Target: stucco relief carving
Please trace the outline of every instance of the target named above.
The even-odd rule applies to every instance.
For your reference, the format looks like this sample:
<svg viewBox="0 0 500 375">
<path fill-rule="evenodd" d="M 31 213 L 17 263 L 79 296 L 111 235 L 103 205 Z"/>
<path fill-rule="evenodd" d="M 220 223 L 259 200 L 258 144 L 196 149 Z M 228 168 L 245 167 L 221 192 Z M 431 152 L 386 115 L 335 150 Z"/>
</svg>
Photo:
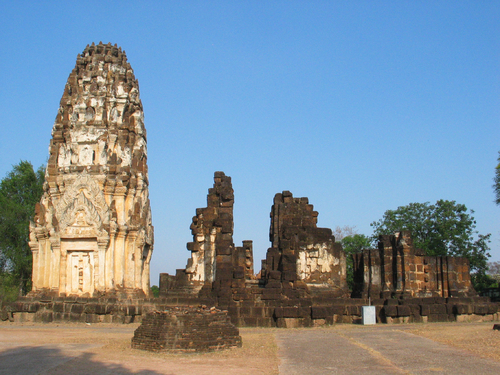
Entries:
<svg viewBox="0 0 500 375">
<path fill-rule="evenodd" d="M 102 227 L 103 223 L 98 211 L 94 205 L 85 195 L 83 191 L 81 191 L 77 198 L 66 208 L 63 214 L 62 219 L 59 223 L 59 230 L 67 234 L 84 237 L 86 236 L 99 237 L 105 235 L 106 233 Z"/>
<path fill-rule="evenodd" d="M 88 145 L 85 145 L 80 147 L 79 152 L 79 164 L 85 166 L 92 165 L 94 160 L 94 152 L 93 147 L 92 147 Z"/>
<path fill-rule="evenodd" d="M 115 106 L 114 108 L 112 108 L 110 115 L 111 122 L 117 122 L 118 118 L 118 111 Z"/>
<path fill-rule="evenodd" d="M 76 110 L 72 109 L 70 120 L 73 122 L 79 121 L 78 120 L 78 112 Z"/>
<path fill-rule="evenodd" d="M 70 219 L 66 217 L 67 212 L 70 208 L 75 206 L 75 201 L 77 201 L 82 194 L 99 216 L 99 221 L 103 224 L 108 224 L 110 215 L 109 208 L 105 200 L 105 198 L 98 184 L 94 181 L 92 177 L 84 171 L 66 190 L 56 207 L 56 216 L 60 224 L 63 223 L 67 226 Z"/>
<path fill-rule="evenodd" d="M 122 166 L 130 166 L 131 164 L 132 157 L 130 148 L 127 146 L 125 146 L 122 150 L 120 146 L 119 149 L 119 157 L 121 158 L 122 162 L 121 161 Z"/>
<path fill-rule="evenodd" d="M 77 142 L 81 143 L 86 142 L 94 142 L 106 133 L 106 129 L 100 129 L 92 127 L 80 126 L 70 131 L 71 142 L 75 143 Z"/>
<path fill-rule="evenodd" d="M 334 266 L 339 264 L 339 260 L 329 253 L 327 243 L 318 243 L 314 244 L 309 244 L 307 247 L 299 249 L 299 255 L 297 258 L 297 273 L 301 280 L 307 280 L 316 272 L 323 273 L 327 273 L 331 272 Z"/>
<path fill-rule="evenodd" d="M 58 166 L 61 167 L 65 167 L 70 165 L 71 163 L 71 155 L 72 155 L 71 151 L 65 144 L 61 144 L 59 148 L 58 159 Z"/>
</svg>

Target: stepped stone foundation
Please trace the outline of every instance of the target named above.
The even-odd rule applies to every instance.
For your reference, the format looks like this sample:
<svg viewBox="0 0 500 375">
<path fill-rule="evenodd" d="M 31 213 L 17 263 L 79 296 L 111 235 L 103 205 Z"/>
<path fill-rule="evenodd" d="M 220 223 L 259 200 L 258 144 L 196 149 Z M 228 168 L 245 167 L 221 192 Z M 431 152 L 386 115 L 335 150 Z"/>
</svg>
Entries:
<svg viewBox="0 0 500 375">
<path fill-rule="evenodd" d="M 142 321 L 141 325 L 136 329 L 132 342 L 132 348 L 153 351 L 208 351 L 228 349 L 242 346 L 242 341 L 238 329 L 230 322 L 227 312 L 219 310 L 214 307 L 208 308 L 203 306 L 196 308 L 177 307 L 162 311 L 155 311 L 147 314 Z"/>
<path fill-rule="evenodd" d="M 153 246 L 153 231 L 148 189 L 147 153 L 143 109 L 139 96 L 139 86 L 124 51 L 116 46 L 100 44 L 87 47 L 77 58 L 76 64 L 67 81 L 52 131 L 43 195 L 36 209 L 34 220 L 30 225 L 30 246 L 33 254 L 32 295 L 95 297 L 113 295 L 123 299 L 129 296 L 147 296 L 149 292 L 149 267 Z"/>
</svg>

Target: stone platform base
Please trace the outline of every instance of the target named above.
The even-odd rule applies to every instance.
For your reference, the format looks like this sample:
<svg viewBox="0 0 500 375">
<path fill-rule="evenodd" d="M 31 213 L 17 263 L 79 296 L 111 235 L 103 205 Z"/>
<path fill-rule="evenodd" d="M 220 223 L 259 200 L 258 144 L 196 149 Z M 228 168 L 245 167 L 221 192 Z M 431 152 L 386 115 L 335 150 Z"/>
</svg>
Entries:
<svg viewBox="0 0 500 375">
<path fill-rule="evenodd" d="M 212 308 L 201 307 L 197 308 L 176 307 L 163 311 L 157 311 L 149 313 L 144 318 L 140 327 L 136 329 L 132 343 L 132 348 L 153 351 L 209 351 L 226 349 L 236 347 L 241 347 L 242 343 L 238 328 L 231 324 L 227 312 Z"/>
<path fill-rule="evenodd" d="M 301 299 L 289 300 L 286 305 L 281 301 L 270 301 L 266 303 L 249 301 L 244 301 L 237 305 L 228 306 L 228 311 L 233 323 L 237 326 L 272 327 L 288 328 L 307 327 L 314 327 L 339 323 L 361 323 L 361 314 L 362 306 L 368 305 L 369 301 L 365 299 L 347 298 L 312 300 Z M 500 321 L 500 303 L 491 303 L 489 297 L 473 297 L 453 298 L 429 297 L 427 298 L 388 299 L 371 300 L 371 305 L 375 306 L 377 323 L 394 324 L 398 323 L 472 321 Z"/>
<path fill-rule="evenodd" d="M 121 300 L 113 297 L 91 298 L 69 297 L 48 297 L 21 297 L 17 301 L 4 306 L 0 312 L 0 319 L 16 322 L 62 322 L 66 321 L 92 323 L 141 323 L 143 318 L 149 312 L 165 310 L 174 306 L 197 306 L 202 304 L 213 306 L 212 301 L 200 299 L 174 297 L 176 298 L 155 298 L 127 299 Z"/>
<path fill-rule="evenodd" d="M 338 323 L 361 323 L 361 308 L 369 303 L 367 299 L 345 298 L 328 299 L 302 298 L 283 300 L 255 301 L 251 300 L 235 301 L 225 306 L 218 305 L 216 301 L 197 297 L 176 296 L 165 298 L 152 298 L 119 300 L 115 298 L 92 298 L 58 297 L 34 298 L 24 297 L 15 302 L 3 307 L 0 313 L 0 319 L 21 322 L 39 322 L 68 321 L 94 323 L 125 323 L 140 322 L 150 312 L 167 310 L 173 307 L 196 307 L 201 305 L 214 306 L 227 311 L 232 323 L 238 327 L 279 327 L 284 328 L 321 326 Z M 500 321 L 500 302 L 490 302 L 489 297 L 471 297 L 453 298 L 429 297 L 424 298 L 390 299 L 372 299 L 370 304 L 375 306 L 377 323 L 395 323 L 467 321 Z"/>
</svg>

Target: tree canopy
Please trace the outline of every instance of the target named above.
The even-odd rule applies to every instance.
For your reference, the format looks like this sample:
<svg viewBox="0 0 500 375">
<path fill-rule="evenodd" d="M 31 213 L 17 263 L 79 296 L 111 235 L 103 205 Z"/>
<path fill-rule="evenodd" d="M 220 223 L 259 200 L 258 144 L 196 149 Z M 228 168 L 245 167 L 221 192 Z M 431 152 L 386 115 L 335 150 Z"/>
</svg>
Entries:
<svg viewBox="0 0 500 375">
<path fill-rule="evenodd" d="M 352 291 L 354 284 L 354 278 L 353 261 L 352 254 L 360 253 L 363 250 L 372 248 L 372 239 L 362 234 L 357 234 L 352 234 L 342 238 L 340 242 L 346 254 L 346 273 L 348 286 Z"/>
<path fill-rule="evenodd" d="M 373 239 L 382 234 L 391 234 L 400 230 L 407 230 L 411 231 L 415 247 L 424 250 L 427 255 L 447 255 L 469 258 L 471 273 L 484 275 L 487 265 L 490 238 L 491 234 L 481 235 L 476 230 L 476 221 L 472 215 L 474 211 L 468 211 L 467 207 L 454 201 L 438 200 L 436 204 L 424 203 L 412 203 L 406 206 L 399 207 L 395 210 L 387 210 L 381 219 L 370 224 L 374 229 Z"/>
<path fill-rule="evenodd" d="M 4 283 L 8 280 L 16 285 L 24 294 L 31 289 L 32 256 L 29 244 L 29 221 L 34 216 L 35 206 L 39 201 L 43 192 L 44 174 L 44 169 L 42 165 L 36 172 L 29 161 L 21 161 L 18 165 L 14 165 L 12 170 L 0 183 L 0 274 Z"/>
<path fill-rule="evenodd" d="M 494 262 L 489 262 L 488 264 L 487 275 L 489 276 L 497 282 L 497 283 L 500 282 L 500 262 L 498 261 Z"/>
<path fill-rule="evenodd" d="M 498 205 L 500 205 L 500 153 L 499 151 L 499 156 L 497 160 L 499 162 L 498 163 L 495 169 L 494 185 L 493 186 L 495 194 L 495 203 Z"/>
<path fill-rule="evenodd" d="M 341 242 L 344 238 L 348 236 L 352 236 L 358 233 L 355 226 L 346 225 L 342 227 L 338 226 L 333 230 L 332 231 L 336 241 Z"/>
</svg>

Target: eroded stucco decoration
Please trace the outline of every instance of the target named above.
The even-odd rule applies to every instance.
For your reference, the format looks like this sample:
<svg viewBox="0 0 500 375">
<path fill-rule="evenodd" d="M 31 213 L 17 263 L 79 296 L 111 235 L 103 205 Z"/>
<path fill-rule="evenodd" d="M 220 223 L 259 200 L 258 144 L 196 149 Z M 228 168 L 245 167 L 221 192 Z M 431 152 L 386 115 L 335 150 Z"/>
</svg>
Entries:
<svg viewBox="0 0 500 375">
<path fill-rule="evenodd" d="M 58 295 L 98 296 L 111 293 L 120 297 L 149 294 L 149 267 L 153 245 L 153 231 L 148 189 L 146 134 L 142 106 L 139 96 L 138 83 L 123 51 L 116 46 L 100 44 L 87 47 L 77 59 L 76 65 L 68 79 L 53 128 L 43 196 L 36 209 L 34 222 L 30 224 L 30 244 L 33 254 L 33 293 L 48 293 Z"/>
<path fill-rule="evenodd" d="M 310 280 L 315 276 L 317 276 L 317 280 L 321 280 L 323 274 L 327 274 L 331 273 L 335 266 L 340 265 L 340 259 L 335 257 L 331 252 L 327 243 L 318 243 L 309 245 L 300 247 L 297 259 L 297 274 L 300 280 Z M 324 283 L 328 283 L 330 279 L 328 278 Z"/>
</svg>

